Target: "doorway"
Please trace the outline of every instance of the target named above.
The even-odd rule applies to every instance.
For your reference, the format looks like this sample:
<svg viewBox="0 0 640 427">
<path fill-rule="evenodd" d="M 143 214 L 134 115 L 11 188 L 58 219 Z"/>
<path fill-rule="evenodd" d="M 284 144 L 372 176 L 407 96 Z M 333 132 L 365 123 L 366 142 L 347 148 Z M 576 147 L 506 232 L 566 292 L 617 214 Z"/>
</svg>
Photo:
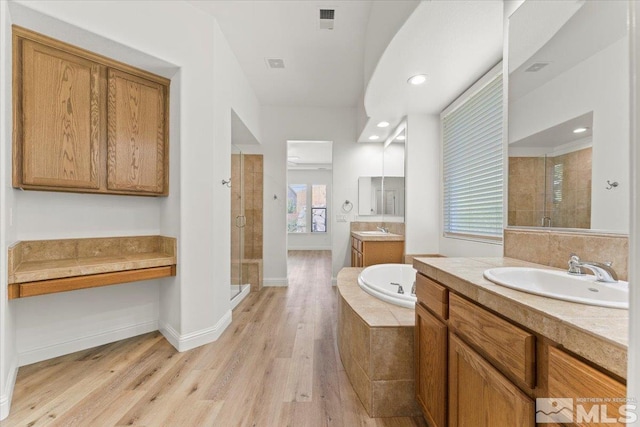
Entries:
<svg viewBox="0 0 640 427">
<path fill-rule="evenodd" d="M 287 250 L 290 255 L 294 250 L 299 257 L 299 251 L 332 251 L 332 227 L 330 219 L 332 215 L 332 185 L 333 181 L 332 158 L 332 141 L 309 141 L 293 140 L 287 142 L 287 205 L 286 209 L 287 221 Z"/>
</svg>

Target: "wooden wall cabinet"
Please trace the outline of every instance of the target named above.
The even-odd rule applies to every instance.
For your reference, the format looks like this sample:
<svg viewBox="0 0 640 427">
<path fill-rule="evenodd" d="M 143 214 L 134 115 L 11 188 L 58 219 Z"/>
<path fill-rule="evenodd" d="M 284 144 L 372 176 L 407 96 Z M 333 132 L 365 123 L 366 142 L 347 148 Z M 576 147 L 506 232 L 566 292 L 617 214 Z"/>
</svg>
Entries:
<svg viewBox="0 0 640 427">
<path fill-rule="evenodd" d="M 415 341 L 416 397 L 429 424 L 435 426 L 535 426 L 535 398 L 567 397 L 575 399 L 596 397 L 608 402 L 607 413 L 617 417 L 620 403 L 625 398 L 626 386 L 616 379 L 558 348 L 548 339 L 525 330 L 520 326 L 459 295 L 444 284 L 418 273 L 416 280 L 417 290 Z M 578 423 L 570 425 L 588 425 Z"/>
<path fill-rule="evenodd" d="M 14 121 L 13 144 L 13 187 L 36 190 L 139 195 L 168 195 L 168 97 L 170 81 L 164 78 L 22 28 L 13 26 L 13 103 Z"/>
<path fill-rule="evenodd" d="M 352 235 L 351 267 L 367 267 L 372 265 L 388 263 L 403 263 L 404 241 L 364 240 L 358 238 Z"/>
</svg>

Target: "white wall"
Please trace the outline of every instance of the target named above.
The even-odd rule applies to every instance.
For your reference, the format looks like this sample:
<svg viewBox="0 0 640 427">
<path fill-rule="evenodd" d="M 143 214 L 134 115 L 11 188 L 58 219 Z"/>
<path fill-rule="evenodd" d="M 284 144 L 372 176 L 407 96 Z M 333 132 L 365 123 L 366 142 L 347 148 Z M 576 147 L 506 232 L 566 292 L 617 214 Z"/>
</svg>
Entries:
<svg viewBox="0 0 640 427">
<path fill-rule="evenodd" d="M 5 166 L 10 163 L 11 153 L 12 105 L 8 102 L 0 102 L 0 249 L 3 254 L 0 258 L 0 272 L 6 272 L 7 263 L 6 250 L 9 243 L 16 240 L 16 231 L 9 216 L 14 206 L 14 193 L 10 190 L 11 180 L 11 169 Z M 17 368 L 18 360 L 15 342 L 15 314 L 12 306 L 8 304 L 7 289 L 7 274 L 0 274 L 0 420 L 8 415 Z M 1 0 L 0 8 L 0 100 L 11 99 L 12 91 L 10 74 L 11 76 L 12 51 L 10 47 L 11 35 L 11 19 L 7 1 Z"/>
<path fill-rule="evenodd" d="M 640 270 L 640 218 L 640 176 L 637 172 L 640 165 L 640 133 L 638 127 L 640 123 L 640 56 L 637 48 L 640 44 L 640 30 L 638 26 L 640 19 L 640 9 L 636 2 L 631 2 L 631 48 L 630 52 L 631 60 L 631 115 L 630 166 L 632 173 L 630 177 L 632 181 L 629 194 L 631 199 L 629 245 L 630 250 L 629 261 L 629 282 L 633 284 L 630 288 L 629 331 L 629 344 L 627 381 L 627 397 L 637 400 L 640 393 L 640 291 L 637 287 Z M 632 425 L 640 425 L 640 420 Z"/>
<path fill-rule="evenodd" d="M 405 184 L 406 188 L 405 241 L 405 254 L 435 254 L 440 253 L 439 242 L 441 233 L 440 224 L 440 185 L 441 181 L 440 160 L 440 122 L 438 116 L 421 114 L 411 114 L 407 116 L 406 165 L 406 175 Z"/>
<path fill-rule="evenodd" d="M 246 154 L 264 154 L 264 246 L 270 249 L 264 253 L 264 269 L 265 285 L 283 285 L 287 283 L 286 250 L 286 174 L 287 140 L 318 140 L 333 141 L 333 191 L 332 202 L 334 209 L 330 221 L 332 237 L 333 278 L 343 266 L 350 265 L 349 239 L 350 233 L 350 222 L 358 219 L 356 205 L 350 213 L 343 212 L 341 207 L 346 199 L 356 204 L 358 195 L 357 180 L 359 176 L 382 176 L 382 144 L 356 144 L 356 108 L 332 108 L 310 107 L 297 108 L 264 106 L 262 110 L 261 124 L 262 138 L 262 146 L 244 145 L 240 147 Z M 335 217 L 340 214 L 346 215 L 346 222 L 337 222 Z M 279 198 L 274 201 L 274 194 Z"/>
<path fill-rule="evenodd" d="M 333 216 L 332 191 L 332 170 L 288 170 L 288 184 L 308 184 L 306 185 L 318 184 L 327 186 L 327 233 L 288 233 L 287 246 L 288 250 L 332 250 L 332 232 L 333 228 L 331 220 Z M 311 215 L 311 206 L 307 205 L 307 214 Z"/>
<path fill-rule="evenodd" d="M 537 89 L 517 100 L 510 102 L 509 111 L 509 140 L 514 141 L 593 110 L 593 147 L 591 217 L 591 228 L 627 233 L 629 225 L 629 162 L 628 158 L 629 130 L 629 115 L 628 98 L 629 78 L 628 61 L 629 45 L 626 37 L 616 42 Z M 605 190 L 607 180 L 620 182 L 620 186 L 614 190 Z"/>
<path fill-rule="evenodd" d="M 229 231 L 230 193 L 218 183 L 230 172 L 230 110 L 234 109 L 254 135 L 259 135 L 259 105 L 214 19 L 185 2 L 157 2 L 152 9 L 146 1 L 115 2 L 109 1 L 75 2 L 9 1 L 9 13 L 2 16 L 2 82 L 10 82 L 10 41 L 8 23 L 15 23 L 172 78 L 171 97 L 171 134 L 170 197 L 154 198 L 35 192 L 23 192 L 10 188 L 10 125 L 1 135 L 2 173 L 1 248 L 6 255 L 7 245 L 16 240 L 160 233 L 178 238 L 178 277 L 11 301 L 6 308 L 6 298 L 2 298 L 0 322 L 1 404 L 5 401 L 11 374 L 8 359 L 20 351 L 22 364 L 133 335 L 160 327 L 172 344 L 182 350 L 215 340 L 231 320 L 229 296 Z M 11 123 L 10 95 L 3 91 L 2 123 Z M 6 296 L 6 275 L 0 275 L 2 294 Z M 12 211 L 14 226 L 9 226 Z M 144 26 L 138 19 L 145 15 Z M 2 12 L 8 11 L 3 1 Z"/>
</svg>

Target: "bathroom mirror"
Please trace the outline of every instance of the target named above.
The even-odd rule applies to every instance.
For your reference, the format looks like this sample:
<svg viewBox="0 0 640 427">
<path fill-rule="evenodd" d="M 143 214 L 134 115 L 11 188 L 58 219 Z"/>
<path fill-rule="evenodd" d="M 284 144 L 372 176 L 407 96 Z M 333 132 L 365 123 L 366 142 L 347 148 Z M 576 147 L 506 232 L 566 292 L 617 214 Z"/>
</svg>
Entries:
<svg viewBox="0 0 640 427">
<path fill-rule="evenodd" d="M 404 218 L 404 177 L 390 176 L 376 176 L 374 177 L 359 177 L 358 182 L 358 215 L 362 216 L 373 215 L 384 216 L 386 219 L 394 217 L 399 217 Z"/>
<path fill-rule="evenodd" d="M 573 228 L 628 233 L 629 191 L 629 97 L 627 1 L 525 1 L 509 19 L 509 64 L 508 149 L 509 155 L 508 226 Z"/>
<path fill-rule="evenodd" d="M 403 121 L 385 143 L 383 157 L 383 201 L 384 209 L 383 213 L 385 221 L 404 222 L 405 196 L 405 156 L 406 126 Z"/>
</svg>

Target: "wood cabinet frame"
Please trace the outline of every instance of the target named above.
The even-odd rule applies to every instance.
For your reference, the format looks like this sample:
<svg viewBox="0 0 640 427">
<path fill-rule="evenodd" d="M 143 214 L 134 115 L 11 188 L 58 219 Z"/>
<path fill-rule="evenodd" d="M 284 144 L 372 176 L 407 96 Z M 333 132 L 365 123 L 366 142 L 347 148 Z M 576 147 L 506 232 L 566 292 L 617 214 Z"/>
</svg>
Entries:
<svg viewBox="0 0 640 427">
<path fill-rule="evenodd" d="M 36 190 L 111 194 L 165 196 L 169 194 L 169 94 L 170 80 L 106 57 L 14 25 L 13 30 L 13 150 L 12 187 L 28 190 Z M 91 117 L 92 127 L 95 120 L 95 129 L 91 129 L 90 145 L 91 149 L 91 179 L 76 183 L 57 179 L 38 178 L 29 168 L 24 166 L 25 156 L 29 154 L 24 149 L 26 111 L 23 100 L 25 84 L 23 53 L 26 45 L 29 50 L 34 44 L 71 59 L 75 59 L 91 66 Z M 113 72 L 127 75 L 138 81 L 154 87 L 159 91 L 161 99 L 158 114 L 162 119 L 162 123 L 157 132 L 157 170 L 155 182 L 151 185 L 132 186 L 120 185 L 108 185 L 108 134 L 108 74 Z"/>
</svg>

